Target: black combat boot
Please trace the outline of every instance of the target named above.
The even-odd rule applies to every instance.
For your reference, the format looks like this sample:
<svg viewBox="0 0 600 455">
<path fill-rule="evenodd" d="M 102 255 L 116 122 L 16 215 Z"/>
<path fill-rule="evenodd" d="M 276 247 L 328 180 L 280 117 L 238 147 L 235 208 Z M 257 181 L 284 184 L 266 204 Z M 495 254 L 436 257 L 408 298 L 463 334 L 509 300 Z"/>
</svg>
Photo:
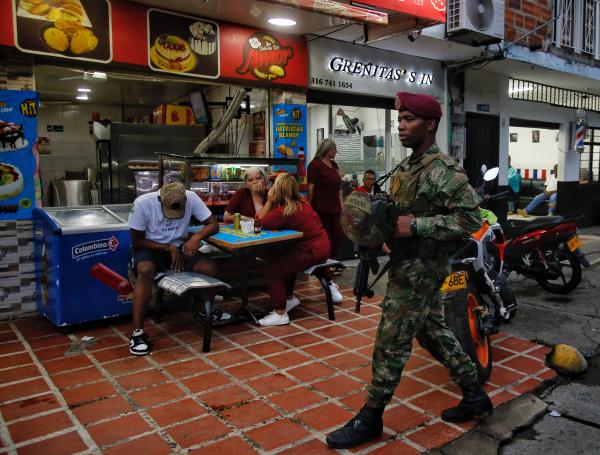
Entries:
<svg viewBox="0 0 600 455">
<path fill-rule="evenodd" d="M 376 438 L 382 433 L 383 427 L 383 422 L 382 415 L 384 411 L 384 407 L 378 408 L 371 408 L 365 404 L 358 414 L 342 427 L 328 435 L 326 440 L 327 444 L 330 448 L 334 448 L 341 449 L 354 447 Z"/>
<path fill-rule="evenodd" d="M 479 384 L 475 384 L 461 388 L 463 392 L 463 397 L 458 406 L 443 411 L 441 415 L 443 420 L 451 422 L 464 422 L 485 417 L 493 412 L 493 406 L 489 397 Z"/>
</svg>

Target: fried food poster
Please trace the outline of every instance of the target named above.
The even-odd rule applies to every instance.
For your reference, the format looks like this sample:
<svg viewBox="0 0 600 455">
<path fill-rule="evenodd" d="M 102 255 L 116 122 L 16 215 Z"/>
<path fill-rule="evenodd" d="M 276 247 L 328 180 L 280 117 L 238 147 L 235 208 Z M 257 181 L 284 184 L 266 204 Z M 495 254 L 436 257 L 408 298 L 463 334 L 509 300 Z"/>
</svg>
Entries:
<svg viewBox="0 0 600 455">
<path fill-rule="evenodd" d="M 305 156 L 307 147 L 306 124 L 306 106 L 297 104 L 274 104 L 272 113 L 273 127 L 274 158 L 299 158 L 299 152 Z"/>
<path fill-rule="evenodd" d="M 18 48 L 27 52 L 65 58 L 101 62 L 106 63 L 112 61 L 111 30 L 111 19 L 110 4 L 108 0 L 13 0 L 15 24 L 15 43 Z"/>
<path fill-rule="evenodd" d="M 37 137 L 37 116 L 39 101 L 37 92 L 25 91 L 12 91 L 0 90 L 0 220 L 31 219 L 32 209 L 35 205 L 35 193 L 34 176 L 36 164 L 32 149 Z"/>
<path fill-rule="evenodd" d="M 148 12 L 148 64 L 153 70 L 172 73 L 177 73 L 206 78 L 218 78 L 220 74 L 219 63 L 219 25 L 213 21 L 157 10 L 152 8 Z"/>
</svg>

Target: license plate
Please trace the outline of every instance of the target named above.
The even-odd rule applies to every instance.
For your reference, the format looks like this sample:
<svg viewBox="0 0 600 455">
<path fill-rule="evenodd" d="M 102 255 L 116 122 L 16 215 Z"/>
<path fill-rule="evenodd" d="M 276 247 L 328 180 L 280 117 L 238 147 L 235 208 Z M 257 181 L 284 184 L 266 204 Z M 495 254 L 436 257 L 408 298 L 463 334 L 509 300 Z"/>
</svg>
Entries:
<svg viewBox="0 0 600 455">
<path fill-rule="evenodd" d="M 582 243 L 579 237 L 580 236 L 573 236 L 567 243 L 567 245 L 570 251 L 573 252 L 578 249 L 582 246 Z"/>
<path fill-rule="evenodd" d="M 449 292 L 467 288 L 467 277 L 466 272 L 454 272 L 447 276 L 441 288 L 441 292 Z"/>
</svg>

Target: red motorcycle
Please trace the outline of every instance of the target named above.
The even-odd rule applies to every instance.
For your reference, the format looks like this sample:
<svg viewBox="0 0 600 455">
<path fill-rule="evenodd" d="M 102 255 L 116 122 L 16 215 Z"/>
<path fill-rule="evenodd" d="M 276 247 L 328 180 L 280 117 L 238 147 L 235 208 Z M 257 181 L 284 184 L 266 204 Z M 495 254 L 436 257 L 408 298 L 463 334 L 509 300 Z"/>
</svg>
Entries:
<svg viewBox="0 0 600 455">
<path fill-rule="evenodd" d="M 577 224 L 583 217 L 546 216 L 537 218 L 531 221 L 510 219 L 504 224 L 504 231 L 508 240 L 505 247 L 504 256 L 506 273 L 515 272 L 536 280 L 545 289 L 556 294 L 565 294 L 574 290 L 581 281 L 582 273 L 582 267 L 589 268 L 589 263 L 581 249 L 582 243 L 577 230 Z"/>
</svg>

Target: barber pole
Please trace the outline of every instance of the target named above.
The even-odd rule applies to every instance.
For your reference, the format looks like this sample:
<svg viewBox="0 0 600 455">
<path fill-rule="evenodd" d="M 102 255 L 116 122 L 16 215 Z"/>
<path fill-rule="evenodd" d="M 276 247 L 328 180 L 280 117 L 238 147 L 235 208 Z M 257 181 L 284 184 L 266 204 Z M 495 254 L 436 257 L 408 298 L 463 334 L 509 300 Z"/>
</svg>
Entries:
<svg viewBox="0 0 600 455">
<path fill-rule="evenodd" d="M 575 136 L 575 143 L 574 150 L 579 153 L 582 153 L 584 150 L 584 143 L 586 130 L 586 126 L 585 123 L 578 122 L 576 125 Z"/>
<path fill-rule="evenodd" d="M 576 112 L 575 135 L 574 151 L 581 153 L 584 151 L 585 146 L 584 142 L 587 125 L 588 124 L 587 119 L 586 111 L 583 109 L 577 109 Z"/>
</svg>

